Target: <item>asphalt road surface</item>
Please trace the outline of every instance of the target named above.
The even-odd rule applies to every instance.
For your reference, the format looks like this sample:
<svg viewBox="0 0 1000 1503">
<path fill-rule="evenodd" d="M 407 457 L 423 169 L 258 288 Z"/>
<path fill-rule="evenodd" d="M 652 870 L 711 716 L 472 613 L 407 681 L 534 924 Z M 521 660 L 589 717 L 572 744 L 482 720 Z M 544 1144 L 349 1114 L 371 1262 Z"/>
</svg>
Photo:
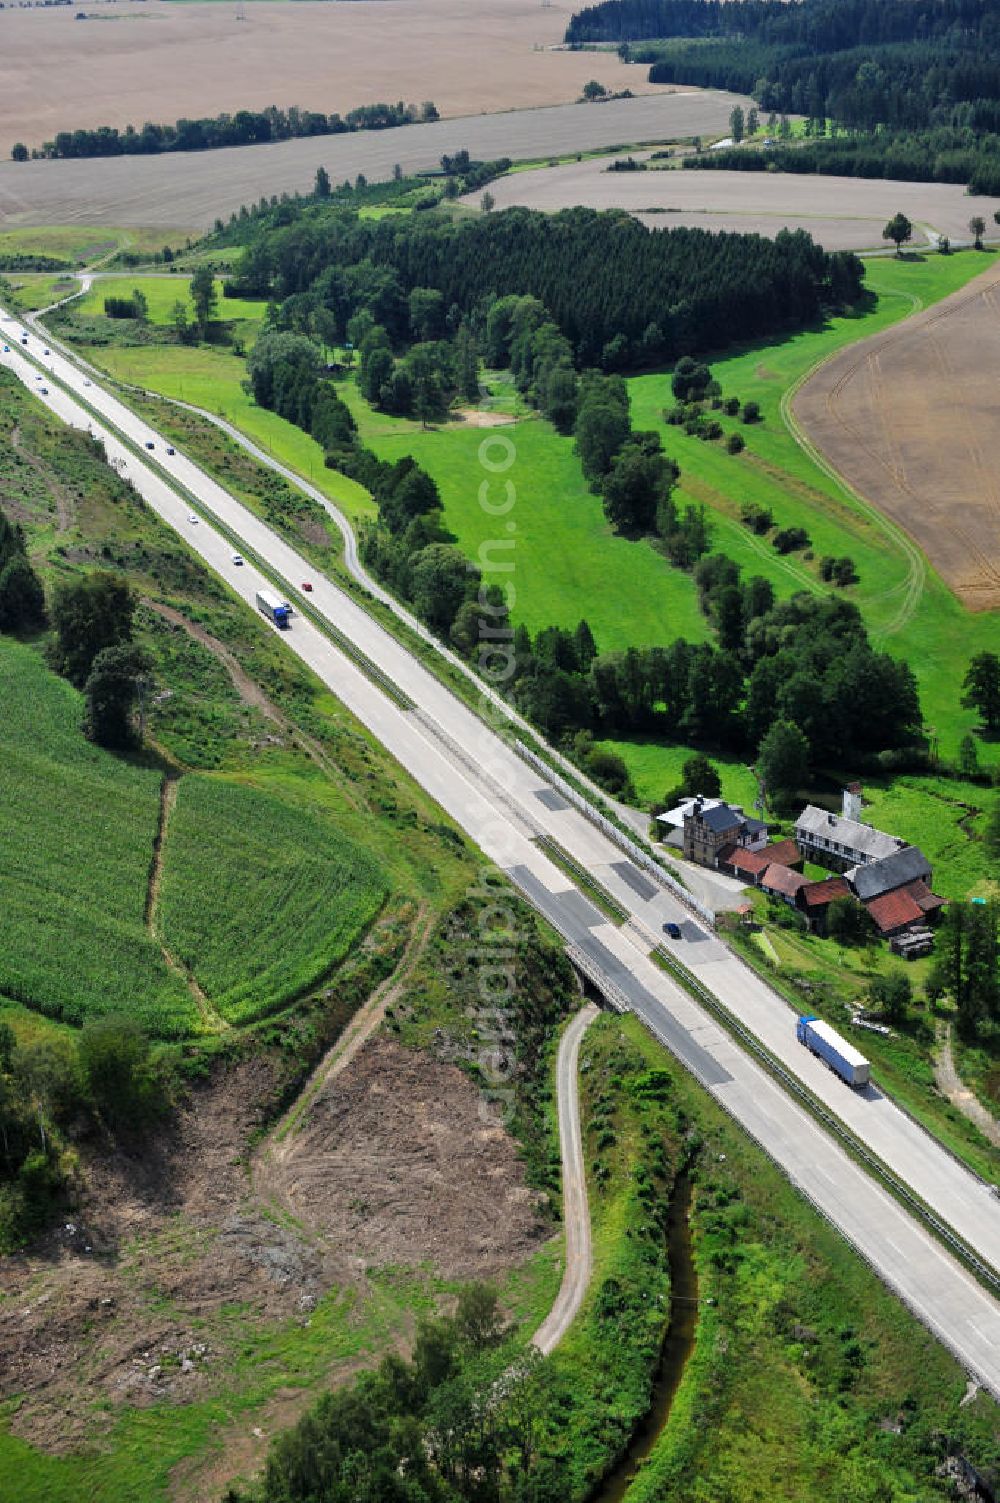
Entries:
<svg viewBox="0 0 1000 1503">
<path fill-rule="evenodd" d="M 565 1269 L 559 1292 L 550 1312 L 533 1338 L 534 1345 L 545 1355 L 551 1352 L 564 1336 L 581 1305 L 589 1284 L 592 1268 L 591 1230 L 579 1113 L 579 1052 L 584 1033 L 600 1012 L 594 1004 L 587 1004 L 573 1019 L 561 1038 L 556 1065 L 558 1106 L 563 1188 L 563 1217 L 565 1233 Z"/>
<path fill-rule="evenodd" d="M 155 510 L 251 608 L 258 588 L 280 586 L 292 601 L 305 601 L 379 670 L 375 678 L 308 618 L 297 614 L 283 638 L 473 840 L 490 862 L 504 870 L 585 960 L 693 1073 L 982 1384 L 1000 1398 L 1000 1304 L 720 1027 L 716 1020 L 648 957 L 667 920 L 680 923 L 685 938 L 675 943 L 697 976 L 946 1223 L 995 1268 L 1000 1268 L 1000 1204 L 986 1187 L 876 1090 L 855 1095 L 795 1041 L 793 1011 L 692 916 L 670 891 L 623 858 L 622 849 L 517 754 L 507 739 L 476 716 L 353 598 L 326 579 L 183 454 L 166 455 L 166 440 L 55 349 L 47 357 L 35 332 L 22 350 L 22 326 L 0 310 L 0 340 L 10 347 L 0 358 L 29 388 L 48 387 L 41 399 L 60 419 L 101 436 L 108 455 Z M 621 929 L 607 920 L 539 846 L 539 836 L 554 842 L 631 916 Z M 407 696 L 402 702 L 379 687 L 378 674 Z M 231 563 L 236 547 L 248 558 L 243 568 Z M 191 523 L 191 495 L 197 496 L 198 522 Z M 306 578 L 315 584 L 308 598 L 299 589 Z"/>
</svg>

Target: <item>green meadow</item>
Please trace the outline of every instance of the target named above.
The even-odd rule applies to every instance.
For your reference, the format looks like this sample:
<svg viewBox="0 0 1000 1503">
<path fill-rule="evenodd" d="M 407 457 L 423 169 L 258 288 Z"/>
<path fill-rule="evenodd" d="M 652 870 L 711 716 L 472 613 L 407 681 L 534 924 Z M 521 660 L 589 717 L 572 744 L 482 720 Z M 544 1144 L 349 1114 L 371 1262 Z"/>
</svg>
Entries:
<svg viewBox="0 0 1000 1503">
<path fill-rule="evenodd" d="M 534 631 L 551 624 L 573 627 L 584 617 L 605 649 L 651 644 L 680 635 L 701 639 L 707 634 L 691 579 L 672 570 L 652 548 L 615 535 L 605 518 L 600 498 L 588 491 L 571 438 L 559 436 L 548 423 L 534 416 L 493 430 L 461 424 L 423 431 L 418 423 L 383 416 L 368 409 L 352 384 L 340 388 L 358 420 L 360 435 L 382 459 L 394 460 L 411 453 L 432 474 L 441 491 L 446 524 L 469 557 L 478 558 L 483 545 L 501 544 L 492 556 L 513 563 L 514 618 Z M 490 516 L 480 502 L 481 486 L 487 505 L 506 504 L 505 480 L 515 485 L 515 503 L 503 517 Z M 513 451 L 514 463 L 500 476 L 483 464 L 505 464 Z"/>
<path fill-rule="evenodd" d="M 953 758 L 962 735 L 975 728 L 975 715 L 960 708 L 958 683 L 973 647 L 1000 650 L 1000 613 L 969 615 L 895 525 L 844 487 L 798 439 L 788 409 L 797 385 L 830 354 L 959 289 L 991 262 L 994 252 L 878 257 L 866 261 L 870 306 L 861 313 L 828 319 L 822 327 L 722 356 L 711 367 L 725 394 L 760 403 L 762 422 L 750 426 L 722 417 L 725 431 L 740 430 L 748 447 L 738 456 L 663 424 L 662 411 L 673 402 L 666 371 L 629 378 L 634 428 L 657 430 L 681 469 L 680 501 L 705 505 L 711 517 L 713 549 L 730 555 L 747 574 L 762 574 L 783 597 L 801 589 L 824 590 L 817 566 L 822 555 L 853 557 L 860 580 L 845 593 L 857 601 L 879 646 L 910 661 L 918 680 L 924 712 L 943 758 Z M 446 523 L 470 558 L 496 544 L 493 555 L 513 564 L 514 618 L 534 631 L 549 624 L 572 626 L 585 616 L 603 650 L 708 635 L 691 577 L 671 567 L 653 543 L 616 536 L 582 476 L 572 443 L 535 415 L 519 415 L 509 381 L 502 373 L 487 372 L 487 411 L 509 412 L 516 420 L 496 432 L 463 422 L 431 428 L 375 412 L 361 399 L 353 382 L 340 383 L 365 441 L 384 459 L 413 454 L 433 475 L 441 490 Z M 320 488 L 356 522 L 371 514 L 371 502 L 360 485 L 324 469 L 319 445 L 291 425 L 255 406 L 242 388 L 243 361 L 217 348 L 152 347 L 92 350 L 91 357 L 119 379 L 194 403 L 231 421 Z M 779 525 L 804 525 L 811 549 L 783 557 L 740 522 L 740 508 L 749 501 L 770 509 Z M 640 787 L 669 784 L 676 755 L 648 747 L 628 758 Z M 511 452 L 515 461 L 502 477 L 514 485 L 515 504 L 502 520 L 485 509 L 479 497 L 498 499 L 502 480 L 483 466 Z M 159 318 L 178 285 L 169 278 L 152 279 Z M 984 743 L 979 754 L 987 765 L 997 753 Z"/>
<path fill-rule="evenodd" d="M 103 315 L 105 297 L 129 297 L 134 289 L 140 290 L 147 301 L 149 322 L 158 326 L 167 326 L 173 323 L 175 306 L 179 300 L 184 305 L 189 318 L 193 319 L 194 311 L 189 292 L 190 278 L 184 274 L 132 275 L 128 271 L 95 278 L 89 289 L 74 305 L 74 312 L 90 317 Z M 217 321 L 260 323 L 266 315 L 267 305 L 264 301 L 225 297 L 218 282 L 215 316 Z"/>
<path fill-rule="evenodd" d="M 354 523 L 375 513 L 367 491 L 358 483 L 325 467 L 322 447 L 304 431 L 274 413 L 257 406 L 243 388 L 246 370 L 244 361 L 226 349 L 205 346 L 155 345 L 138 347 L 84 348 L 85 356 L 120 381 L 190 403 L 231 422 L 268 453 L 310 481 L 341 508 Z"/>
</svg>

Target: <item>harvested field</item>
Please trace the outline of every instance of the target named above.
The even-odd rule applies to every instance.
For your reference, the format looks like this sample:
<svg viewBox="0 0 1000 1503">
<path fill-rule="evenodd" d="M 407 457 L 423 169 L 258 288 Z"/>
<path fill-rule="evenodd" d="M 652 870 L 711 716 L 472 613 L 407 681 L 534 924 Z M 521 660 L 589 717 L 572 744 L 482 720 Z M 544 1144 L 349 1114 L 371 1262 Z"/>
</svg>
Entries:
<svg viewBox="0 0 1000 1503">
<path fill-rule="evenodd" d="M 792 411 L 807 437 L 853 488 L 902 526 L 919 545 L 964 606 L 976 610 L 1000 609 L 1000 266 L 993 266 L 961 291 L 882 334 L 848 348 L 823 365 L 798 393 Z"/>
<path fill-rule="evenodd" d="M 500 7 L 488 0 L 356 0 L 351 4 L 254 2 L 237 25 L 233 5 L 164 3 L 160 0 L 116 0 L 79 24 L 76 7 L 0 11 L 0 53 L 5 63 L 0 101 L 0 151 L 5 157 L 17 139 L 36 146 L 60 130 L 106 125 L 117 126 L 262 108 L 271 103 L 342 113 L 378 100 L 434 101 L 442 114 L 449 116 L 571 102 L 594 73 L 595 59 L 587 53 L 551 50 L 562 38 L 572 6 L 541 7 L 536 0 L 506 0 Z M 608 88 L 653 92 L 644 67 L 625 67 L 613 53 L 601 58 L 597 74 Z"/>
<path fill-rule="evenodd" d="M 393 129 L 197 153 L 172 153 L 154 157 L 0 163 L 0 227 L 61 224 L 210 227 L 217 216 L 226 216 L 265 194 L 311 190 L 316 168 L 323 163 L 335 183 L 362 172 L 371 180 L 388 179 L 396 162 L 407 172 L 437 168 L 441 155 L 467 147 L 474 157 L 526 159 L 724 131 L 733 104 L 750 102 L 722 92 L 686 90 L 594 105 L 573 104 L 456 119 Z M 611 79 L 604 58 L 588 57 L 586 74 Z M 0 11 L 0 56 L 7 17 L 20 13 Z M 65 13 L 55 10 L 23 13 L 44 19 Z M 353 12 L 353 5 L 329 5 L 329 11 Z M 393 8 L 394 0 L 377 0 L 379 7 Z M 298 13 L 299 4 L 280 8 Z"/>
<path fill-rule="evenodd" d="M 756 232 L 772 237 L 783 227 L 805 229 L 828 250 L 885 248 L 881 230 L 892 213 L 900 209 L 914 222 L 916 240 L 929 230 L 946 234 L 955 242 L 968 239 L 968 218 L 984 202 L 970 200 L 963 186 L 830 177 L 666 169 L 641 172 L 607 172 L 607 160 L 592 159 L 516 173 L 491 185 L 497 209 L 518 205 L 549 212 L 579 204 L 601 209 L 624 208 L 655 229 L 683 225 L 715 230 Z M 478 195 L 471 195 L 467 202 L 478 203 Z"/>
</svg>

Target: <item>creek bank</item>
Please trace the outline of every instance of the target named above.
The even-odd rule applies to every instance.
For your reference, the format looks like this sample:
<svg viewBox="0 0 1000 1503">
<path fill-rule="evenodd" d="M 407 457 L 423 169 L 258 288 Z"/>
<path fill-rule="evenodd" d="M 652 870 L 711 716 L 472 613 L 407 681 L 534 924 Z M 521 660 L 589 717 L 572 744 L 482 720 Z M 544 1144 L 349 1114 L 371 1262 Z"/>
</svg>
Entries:
<svg viewBox="0 0 1000 1503">
<path fill-rule="evenodd" d="M 693 1254 L 690 1221 L 693 1187 L 689 1170 L 684 1169 L 677 1175 L 672 1192 L 666 1231 L 670 1289 L 671 1312 L 654 1378 L 650 1406 L 634 1432 L 627 1450 L 589 1498 L 587 1503 L 622 1503 L 643 1464 L 651 1453 L 668 1421 L 674 1399 L 695 1344 L 698 1314 L 698 1279 Z"/>
</svg>

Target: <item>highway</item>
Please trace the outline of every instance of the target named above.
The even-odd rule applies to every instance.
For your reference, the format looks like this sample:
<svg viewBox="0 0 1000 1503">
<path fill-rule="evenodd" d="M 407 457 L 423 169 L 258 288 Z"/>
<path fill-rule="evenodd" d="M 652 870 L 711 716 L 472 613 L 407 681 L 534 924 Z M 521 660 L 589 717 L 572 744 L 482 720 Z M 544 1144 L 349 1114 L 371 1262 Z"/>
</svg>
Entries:
<svg viewBox="0 0 1000 1503">
<path fill-rule="evenodd" d="M 564 937 L 603 989 L 633 1010 L 746 1130 L 980 1382 L 1000 1398 L 1000 1305 L 747 1052 L 649 956 L 667 921 L 680 923 L 684 938 L 676 944 L 689 968 L 795 1075 L 989 1264 L 1000 1270 L 1000 1205 L 983 1185 L 876 1090 L 855 1096 L 795 1042 L 792 1010 L 695 919 L 666 885 L 624 852 L 620 842 L 567 799 L 553 780 L 516 753 L 499 709 L 494 730 L 462 703 L 352 597 L 314 571 L 300 555 L 181 453 L 167 455 L 166 441 L 105 389 L 55 350 L 45 357 L 37 335 L 30 331 L 28 349 L 52 378 L 42 399 L 60 419 L 101 436 L 108 454 L 155 511 L 251 606 L 257 589 L 272 582 L 252 562 L 261 559 L 295 601 L 302 579 L 314 580 L 309 608 L 335 628 L 346 652 L 310 619 L 297 614 L 284 639 Z M 554 847 L 604 889 L 630 918 L 622 928 L 610 922 L 548 855 Z M 0 334 L 11 350 L 0 358 L 30 389 L 39 389 L 38 369 L 19 344 L 23 328 L 7 316 Z M 235 546 L 248 557 L 244 568 L 231 563 Z M 190 495 L 196 496 L 199 521 L 192 523 Z"/>
</svg>

